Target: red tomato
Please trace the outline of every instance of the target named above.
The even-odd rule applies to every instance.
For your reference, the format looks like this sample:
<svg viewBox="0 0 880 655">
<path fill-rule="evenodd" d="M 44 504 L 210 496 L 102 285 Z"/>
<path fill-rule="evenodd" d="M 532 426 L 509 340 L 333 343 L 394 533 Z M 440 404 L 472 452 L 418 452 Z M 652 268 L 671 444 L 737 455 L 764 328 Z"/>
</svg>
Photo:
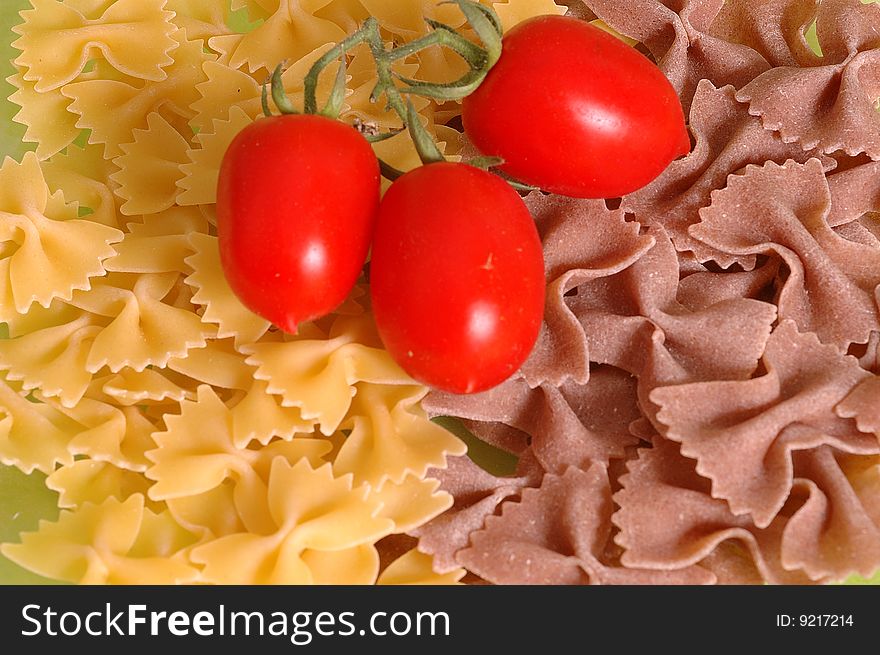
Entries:
<svg viewBox="0 0 880 655">
<path fill-rule="evenodd" d="M 244 305 L 286 331 L 294 334 L 298 323 L 317 318 L 334 310 L 346 297 L 359 276 L 368 251 L 378 209 L 380 186 L 379 165 L 370 145 L 353 127 L 318 115 L 287 115 L 259 119 L 237 134 L 227 151 L 220 170 L 217 199 L 217 225 L 222 265 L 229 284 Z"/>
<path fill-rule="evenodd" d="M 690 151 L 690 142 L 678 96 L 663 73 L 643 55 L 606 32 L 581 20 L 560 16 L 541 16 L 522 22 L 504 35 L 502 55 L 477 90 L 464 99 L 462 116 L 465 133 L 484 154 L 502 157 L 506 163 L 500 168 L 513 177 L 553 193 L 584 198 L 606 198 L 622 196 L 644 186 L 660 174 L 673 159 Z"/>
<path fill-rule="evenodd" d="M 433 163 L 414 169 L 394 182 L 381 201 L 371 257 L 371 295 L 376 322 L 386 349 L 405 371 L 416 379 L 431 386 L 456 393 L 470 393 L 485 390 L 505 380 L 523 364 L 536 340 L 542 320 L 545 288 L 542 247 L 534 222 L 518 194 L 499 177 L 474 167 L 457 163 Z"/>
</svg>

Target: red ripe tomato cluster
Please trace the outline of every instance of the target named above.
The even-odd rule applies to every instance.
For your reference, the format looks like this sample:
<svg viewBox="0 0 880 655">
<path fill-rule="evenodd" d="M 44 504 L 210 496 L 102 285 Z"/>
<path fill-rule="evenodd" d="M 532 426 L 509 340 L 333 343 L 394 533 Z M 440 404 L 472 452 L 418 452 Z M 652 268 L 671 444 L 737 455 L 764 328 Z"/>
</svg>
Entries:
<svg viewBox="0 0 880 655">
<path fill-rule="evenodd" d="M 300 324 L 332 312 L 353 288 L 371 247 L 371 297 L 378 330 L 389 353 L 414 379 L 449 392 L 470 393 L 489 389 L 512 375 L 528 357 L 541 327 L 545 287 L 542 248 L 534 222 L 520 196 L 502 177 L 468 164 L 443 162 L 425 164 L 396 179 L 380 202 L 380 168 L 369 144 L 357 131 L 333 119 L 315 115 L 289 115 L 258 120 L 239 134 L 227 151 L 220 171 L 217 224 L 222 264 L 231 287 L 246 306 L 290 333 Z M 478 88 L 462 103 L 465 133 L 484 154 L 503 158 L 502 170 L 514 178 L 552 192 L 579 197 L 617 197 L 647 184 L 690 146 L 679 100 L 666 78 L 645 57 L 599 29 L 575 19 L 547 15 L 520 24 L 504 37 L 501 57 Z"/>
</svg>

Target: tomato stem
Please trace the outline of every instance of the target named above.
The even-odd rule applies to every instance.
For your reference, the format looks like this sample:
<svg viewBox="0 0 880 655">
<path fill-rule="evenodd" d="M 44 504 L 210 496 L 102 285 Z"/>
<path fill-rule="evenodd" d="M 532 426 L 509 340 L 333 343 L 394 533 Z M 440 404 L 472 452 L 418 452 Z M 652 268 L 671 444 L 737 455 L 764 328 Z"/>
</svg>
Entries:
<svg viewBox="0 0 880 655">
<path fill-rule="evenodd" d="M 381 176 L 393 182 L 404 174 L 404 172 L 392 166 L 380 158 L 377 158 L 379 163 Z"/>
<path fill-rule="evenodd" d="M 426 164 L 446 161 L 444 157 L 436 143 L 430 134 L 419 119 L 419 116 L 411 102 L 407 100 L 407 121 L 410 134 L 421 161 Z"/>
<path fill-rule="evenodd" d="M 337 119 L 341 112 L 345 96 L 347 76 L 347 68 L 344 54 L 340 62 L 332 91 L 324 107 L 320 113 L 323 115 L 333 119 Z"/>
<path fill-rule="evenodd" d="M 304 113 L 317 113 L 317 96 L 318 77 L 323 70 L 338 58 L 344 58 L 347 53 L 360 44 L 369 41 L 375 35 L 379 36 L 378 23 L 375 18 L 371 17 L 364 22 L 361 28 L 325 53 L 311 67 L 304 80 Z"/>
<path fill-rule="evenodd" d="M 461 10 L 465 17 L 484 45 L 487 59 L 484 75 L 500 58 L 502 47 L 502 38 L 503 29 L 497 14 L 489 7 L 473 0 L 450 0 L 448 4 L 456 4 Z"/>
<path fill-rule="evenodd" d="M 271 78 L 271 87 L 272 97 L 277 107 L 282 114 L 295 114 L 299 113 L 295 108 L 287 96 L 284 88 L 282 75 L 283 63 L 280 63 L 275 69 Z"/>
</svg>

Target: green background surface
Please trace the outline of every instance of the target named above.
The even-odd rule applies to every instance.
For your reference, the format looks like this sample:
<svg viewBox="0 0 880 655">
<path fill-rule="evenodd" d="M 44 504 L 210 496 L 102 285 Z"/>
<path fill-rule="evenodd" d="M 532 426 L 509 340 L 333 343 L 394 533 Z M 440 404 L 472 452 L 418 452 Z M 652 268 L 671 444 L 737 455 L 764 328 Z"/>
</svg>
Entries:
<svg viewBox="0 0 880 655">
<path fill-rule="evenodd" d="M 17 541 L 19 532 L 35 530 L 40 519 L 54 520 L 58 513 L 55 494 L 45 487 L 43 474 L 35 473 L 28 476 L 14 468 L 0 465 L 0 542 Z M 0 0 L 0 85 L 0 157 L 11 156 L 19 160 L 22 154 L 34 146 L 22 143 L 25 127 L 12 121 L 18 107 L 5 100 L 15 89 L 5 79 L 14 72 L 11 62 L 18 53 L 9 45 L 16 37 L 10 28 L 21 20 L 17 12 L 29 6 L 28 0 Z M 488 451 L 489 447 L 461 431 L 460 426 L 451 421 L 447 427 L 460 434 L 469 442 L 474 458 L 482 465 L 498 474 L 509 472 L 511 462 Z M 52 582 L 24 570 L 0 556 L 0 584 L 43 584 Z M 880 584 L 880 570 L 870 581 L 852 577 L 848 584 Z M 248 26 L 241 11 L 233 19 L 239 31 L 246 31 Z M 815 48 L 815 29 L 809 35 Z"/>
</svg>

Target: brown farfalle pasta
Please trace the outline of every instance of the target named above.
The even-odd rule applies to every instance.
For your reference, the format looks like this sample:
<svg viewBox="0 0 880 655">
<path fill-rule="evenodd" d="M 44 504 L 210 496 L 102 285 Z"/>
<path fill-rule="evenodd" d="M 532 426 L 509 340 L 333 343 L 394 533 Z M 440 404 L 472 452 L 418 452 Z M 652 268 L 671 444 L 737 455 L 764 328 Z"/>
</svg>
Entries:
<svg viewBox="0 0 880 655">
<path fill-rule="evenodd" d="M 819 160 L 811 159 L 802 165 L 791 161 L 780 167 L 771 161 L 760 168 L 748 167 L 743 175 L 730 177 L 726 188 L 713 193 L 711 206 L 701 211 L 701 222 L 689 229 L 692 236 L 719 249 L 736 255 L 775 254 L 783 260 L 788 278 L 781 282 L 776 302 L 780 318 L 794 320 L 800 329 L 815 332 L 824 341 L 845 350 L 851 342 L 866 343 L 871 332 L 880 329 L 880 251 L 874 246 L 854 242 L 836 234 L 829 226 L 827 219 L 832 204 L 829 189 Z"/>
<path fill-rule="evenodd" d="M 544 322 L 535 348 L 520 372 L 531 387 L 547 382 L 557 386 L 569 378 L 584 385 L 589 377 L 587 346 L 582 328 L 564 302 L 564 294 L 588 280 L 607 276 L 628 266 L 652 245 L 653 237 L 639 234 L 638 224 L 626 221 L 623 211 L 610 211 L 602 200 L 559 199 L 533 191 L 525 199 L 542 238 L 548 287 Z"/>
<path fill-rule="evenodd" d="M 845 452 L 860 454 L 880 454 L 880 443 L 876 436 L 861 431 L 854 422 L 837 416 L 834 409 L 860 382 L 870 376 L 853 357 L 843 356 L 832 346 L 820 344 L 814 333 L 800 334 L 792 321 L 783 321 L 769 338 L 761 360 L 766 373 L 748 380 L 703 382 L 657 388 L 649 396 L 660 408 L 657 417 L 667 437 L 681 443 L 683 455 L 696 459 L 698 473 L 712 480 L 712 496 L 726 500 L 735 514 L 749 513 L 758 527 L 766 527 L 786 502 L 792 483 L 792 451 L 812 449 L 827 444 Z"/>
<path fill-rule="evenodd" d="M 822 54 L 820 59 L 799 47 L 793 50 L 797 53 L 794 64 L 780 64 L 758 76 L 737 93 L 737 99 L 749 104 L 750 113 L 760 115 L 766 128 L 778 131 L 786 142 L 798 142 L 805 150 L 817 148 L 826 153 L 842 151 L 850 155 L 865 153 L 873 159 L 880 159 L 880 116 L 874 106 L 880 93 L 880 40 L 876 26 L 880 23 L 880 7 L 857 0 L 823 0 L 814 6 L 817 35 Z M 757 9 L 763 2 L 753 0 L 746 5 Z"/>
<path fill-rule="evenodd" d="M 776 133 L 763 128 L 759 119 L 749 114 L 747 106 L 736 101 L 734 88 L 730 86 L 718 88 L 707 80 L 701 80 L 697 87 L 690 113 L 689 127 L 696 142 L 690 154 L 674 162 L 653 182 L 623 199 L 622 208 L 632 212 L 640 222 L 657 222 L 665 228 L 679 251 L 692 251 L 700 262 L 711 260 L 726 268 L 735 263 L 751 265 L 752 258 L 739 258 L 712 248 L 688 234 L 688 227 L 699 221 L 699 209 L 709 205 L 711 191 L 725 187 L 729 175 L 738 172 L 749 164 L 761 165 L 768 161 L 783 163 L 790 158 L 803 163 L 812 157 L 820 157 L 825 170 L 835 168 L 836 162 L 816 151 L 805 151 L 797 144 L 788 144 Z"/>
</svg>

